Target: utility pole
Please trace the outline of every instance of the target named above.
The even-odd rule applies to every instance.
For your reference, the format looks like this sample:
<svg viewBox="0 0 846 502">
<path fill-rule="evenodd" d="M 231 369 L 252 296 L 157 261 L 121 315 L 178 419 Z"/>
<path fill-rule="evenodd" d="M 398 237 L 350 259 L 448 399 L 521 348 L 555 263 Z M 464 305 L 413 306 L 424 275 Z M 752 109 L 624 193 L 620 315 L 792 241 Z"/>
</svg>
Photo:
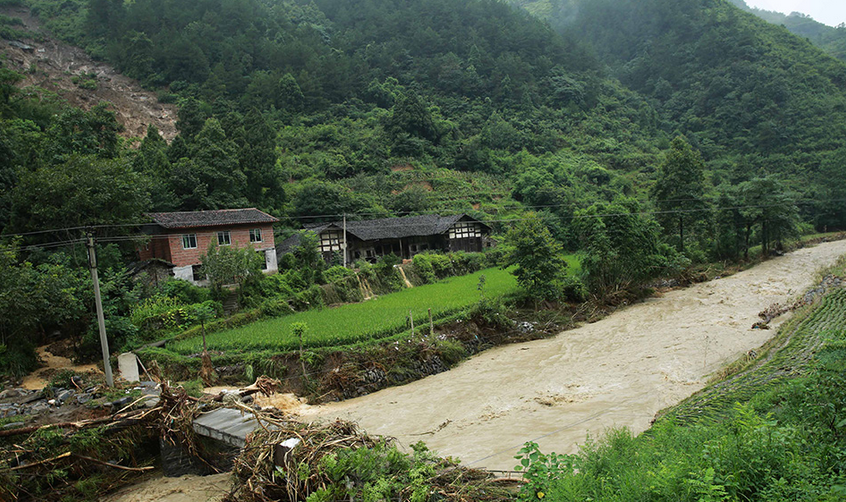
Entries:
<svg viewBox="0 0 846 502">
<path fill-rule="evenodd" d="M 343 243 L 342 247 L 343 257 L 343 265 L 346 269 L 348 263 L 347 250 L 347 243 L 346 220 L 346 215 L 347 214 L 343 213 Z"/>
<path fill-rule="evenodd" d="M 96 256 L 93 235 L 89 233 L 86 243 L 88 250 L 89 266 L 91 273 L 94 290 L 96 311 L 102 352 L 104 363 L 104 370 L 107 386 L 113 387 L 114 383 L 110 363 L 108 342 L 106 334 L 104 316 L 101 298 L 97 268 Z"/>
</svg>

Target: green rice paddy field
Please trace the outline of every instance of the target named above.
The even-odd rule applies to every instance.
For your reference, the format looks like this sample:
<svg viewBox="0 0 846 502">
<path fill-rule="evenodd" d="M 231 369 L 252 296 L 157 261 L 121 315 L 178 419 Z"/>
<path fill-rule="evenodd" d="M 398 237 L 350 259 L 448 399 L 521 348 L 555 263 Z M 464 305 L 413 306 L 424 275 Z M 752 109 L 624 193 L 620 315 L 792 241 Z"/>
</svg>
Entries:
<svg viewBox="0 0 846 502">
<path fill-rule="evenodd" d="M 306 348 L 347 345 L 392 336 L 407 330 L 407 318 L 410 310 L 416 326 L 425 327 L 428 323 L 428 308 L 436 320 L 459 312 L 480 300 L 479 281 L 481 275 L 485 275 L 484 294 L 487 299 L 516 292 L 518 288 L 515 278 L 509 271 L 496 268 L 491 268 L 465 276 L 449 278 L 434 284 L 407 289 L 360 303 L 346 305 L 330 309 L 311 310 L 282 317 L 259 321 L 243 327 L 207 334 L 208 349 L 232 352 L 272 349 L 282 351 L 299 349 L 299 340 L 292 333 L 292 323 L 306 323 L 308 328 L 302 342 Z M 186 355 L 202 350 L 202 337 L 196 337 L 169 343 L 167 349 Z"/>
</svg>

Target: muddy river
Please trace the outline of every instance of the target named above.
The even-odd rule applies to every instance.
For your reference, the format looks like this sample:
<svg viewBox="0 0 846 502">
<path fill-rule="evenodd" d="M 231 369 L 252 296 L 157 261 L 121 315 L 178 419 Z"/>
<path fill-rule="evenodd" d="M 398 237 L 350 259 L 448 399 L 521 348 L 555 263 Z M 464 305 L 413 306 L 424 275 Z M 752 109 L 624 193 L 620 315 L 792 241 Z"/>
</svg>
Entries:
<svg viewBox="0 0 846 502">
<path fill-rule="evenodd" d="M 441 455 L 459 457 L 464 465 L 497 469 L 513 469 L 515 452 L 527 441 L 536 441 L 545 452 L 573 453 L 589 434 L 596 437 L 609 427 L 627 426 L 636 434 L 648 428 L 657 411 L 677 403 L 704 386 L 709 374 L 769 340 L 782 318 L 771 322 L 772 330 L 751 329 L 759 312 L 776 302 L 786 302 L 814 283 L 818 269 L 832 264 L 846 252 L 846 240 L 803 249 L 734 275 L 669 293 L 629 307 L 595 323 L 562 333 L 554 338 L 499 347 L 479 354 L 449 371 L 413 383 L 342 402 L 300 409 L 302 417 L 309 420 L 341 418 L 356 421 L 370 433 L 397 437 L 404 446 L 422 440 Z"/>
<path fill-rule="evenodd" d="M 499 347 L 477 355 L 451 370 L 416 382 L 347 401 L 312 407 L 299 404 L 291 395 L 274 397 L 279 405 L 309 420 L 331 420 L 337 417 L 356 421 L 370 433 L 396 437 L 405 446 L 421 440 L 441 454 L 460 458 L 465 466 L 512 470 L 516 462 L 513 457 L 525 441 L 536 441 L 545 452 L 574 453 L 589 434 L 596 437 L 609 427 L 626 426 L 636 433 L 646 430 L 657 411 L 677 403 L 704 386 L 710 374 L 770 339 L 783 318 L 771 321 L 772 330 L 751 329 L 760 311 L 775 303 L 789 301 L 814 284 L 819 269 L 831 265 L 846 252 L 846 241 L 837 241 L 799 250 L 735 275 L 669 293 L 623 309 L 601 321 L 562 333 L 554 338 Z M 157 479 L 125 490 L 108 501 L 213 500 L 225 493 L 223 476 L 210 481 L 192 477 L 176 478 L 166 484 Z"/>
</svg>

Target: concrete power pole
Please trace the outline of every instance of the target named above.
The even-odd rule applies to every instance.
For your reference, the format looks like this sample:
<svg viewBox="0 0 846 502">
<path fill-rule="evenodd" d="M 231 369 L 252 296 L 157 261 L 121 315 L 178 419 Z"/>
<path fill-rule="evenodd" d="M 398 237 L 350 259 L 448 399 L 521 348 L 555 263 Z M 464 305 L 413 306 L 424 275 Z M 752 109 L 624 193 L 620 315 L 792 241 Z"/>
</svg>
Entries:
<svg viewBox="0 0 846 502">
<path fill-rule="evenodd" d="M 343 243 L 342 247 L 343 257 L 343 265 L 346 269 L 348 263 L 347 250 L 347 243 L 346 220 L 346 215 L 347 214 L 343 213 Z"/>
<path fill-rule="evenodd" d="M 89 233 L 86 243 L 88 250 L 89 266 L 91 273 L 94 290 L 96 310 L 102 352 L 104 363 L 104 370 L 107 386 L 113 387 L 114 383 L 110 363 L 108 342 L 106 334 L 104 316 L 101 298 L 97 268 L 96 256 L 93 235 Z"/>
</svg>

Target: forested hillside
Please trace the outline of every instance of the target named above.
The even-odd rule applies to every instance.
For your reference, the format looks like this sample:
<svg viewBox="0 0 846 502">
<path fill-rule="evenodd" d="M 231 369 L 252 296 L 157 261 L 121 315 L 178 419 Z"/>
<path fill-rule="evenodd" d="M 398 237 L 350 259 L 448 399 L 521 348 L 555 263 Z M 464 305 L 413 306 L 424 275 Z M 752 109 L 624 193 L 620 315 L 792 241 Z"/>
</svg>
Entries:
<svg viewBox="0 0 846 502">
<path fill-rule="evenodd" d="M 694 147 L 701 152 L 710 169 L 712 185 L 734 185 L 755 176 L 776 175 L 816 204 L 816 208 L 804 207 L 805 214 L 816 213 L 817 222 L 831 223 L 833 213 L 841 210 L 821 201 L 841 198 L 830 191 L 828 180 L 843 175 L 846 98 L 846 65 L 779 26 L 772 25 L 722 0 L 696 0 L 673 2 L 658 0 L 576 1 L 556 3 L 554 8 L 546 8 L 544 2 L 520 2 L 526 9 L 546 15 L 559 30 L 590 45 L 599 59 L 622 84 L 648 99 L 659 115 L 664 131 L 684 134 Z"/>
<path fill-rule="evenodd" d="M 655 163 L 669 136 L 657 129 L 656 115 L 646 101 L 598 73 L 596 61 L 576 42 L 563 38 L 539 21 L 504 4 L 490 1 L 455 2 L 432 0 L 410 3 L 386 0 L 358 5 L 329 0 L 312 3 L 210 0 L 192 3 L 144 1 L 130 3 L 32 0 L 33 9 L 55 33 L 116 65 L 120 70 L 160 90 L 160 99 L 180 103 L 179 138 L 169 146 L 148 139 L 134 165 L 159 183 L 156 209 L 201 209 L 250 203 L 272 211 L 302 213 L 299 192 L 306 189 L 309 209 L 321 214 L 341 211 L 382 213 L 405 209 L 437 209 L 439 200 L 453 201 L 461 197 L 436 190 L 414 206 L 384 206 L 379 190 L 360 192 L 362 185 L 384 185 L 384 181 L 355 181 L 353 194 L 347 181 L 355 176 L 390 176 L 391 167 L 413 163 L 416 170 L 444 168 L 506 176 L 505 181 L 540 163 L 558 179 L 573 178 L 570 199 L 584 199 L 586 193 L 631 191 L 630 175 Z M 345 201 L 333 208 L 314 208 L 313 192 L 333 193 Z M 292 187 L 282 181 L 310 180 Z M 424 179 L 426 191 L 438 184 Z M 407 176 L 395 175 L 401 185 Z"/>
<path fill-rule="evenodd" d="M 846 60 L 846 26 L 831 27 L 819 22 L 808 16 L 798 12 L 793 12 L 786 14 L 749 7 L 744 0 L 729 0 L 740 8 L 750 12 L 773 24 L 785 26 L 788 30 L 797 35 L 808 39 L 838 59 Z"/>
<path fill-rule="evenodd" d="M 316 218 L 355 218 L 461 210 L 489 222 L 502 236 L 533 209 L 565 250 L 585 252 L 583 283 L 595 291 L 644 281 L 686 263 L 745 257 L 759 243 L 765 253 L 806 229 L 846 228 L 846 188 L 835 181 L 846 178 L 846 65 L 781 27 L 773 26 L 723 0 L 572 0 L 557 2 L 516 2 L 526 9 L 495 0 L 313 0 L 135 0 L 0 0 L 0 6 L 29 6 L 51 35 L 78 45 L 155 91 L 160 101 L 178 105 L 177 137 L 168 143 L 152 127 L 136 148 L 118 136 L 118 125 L 107 103 L 83 113 L 44 89 L 17 86 L 23 77 L 2 60 L 0 94 L 0 228 L 22 251 L 29 243 L 61 247 L 80 237 L 85 226 L 101 225 L 100 238 L 122 239 L 125 262 L 134 257 L 127 237 L 146 211 L 189 210 L 255 206 L 281 218 L 280 238 Z M 18 19 L 2 16 L 3 38 L 39 43 L 47 34 L 25 33 Z M 66 259 L 28 249 L 14 260 L 29 259 L 35 265 Z M 78 75 L 80 85 L 97 86 L 96 76 Z"/>
</svg>

